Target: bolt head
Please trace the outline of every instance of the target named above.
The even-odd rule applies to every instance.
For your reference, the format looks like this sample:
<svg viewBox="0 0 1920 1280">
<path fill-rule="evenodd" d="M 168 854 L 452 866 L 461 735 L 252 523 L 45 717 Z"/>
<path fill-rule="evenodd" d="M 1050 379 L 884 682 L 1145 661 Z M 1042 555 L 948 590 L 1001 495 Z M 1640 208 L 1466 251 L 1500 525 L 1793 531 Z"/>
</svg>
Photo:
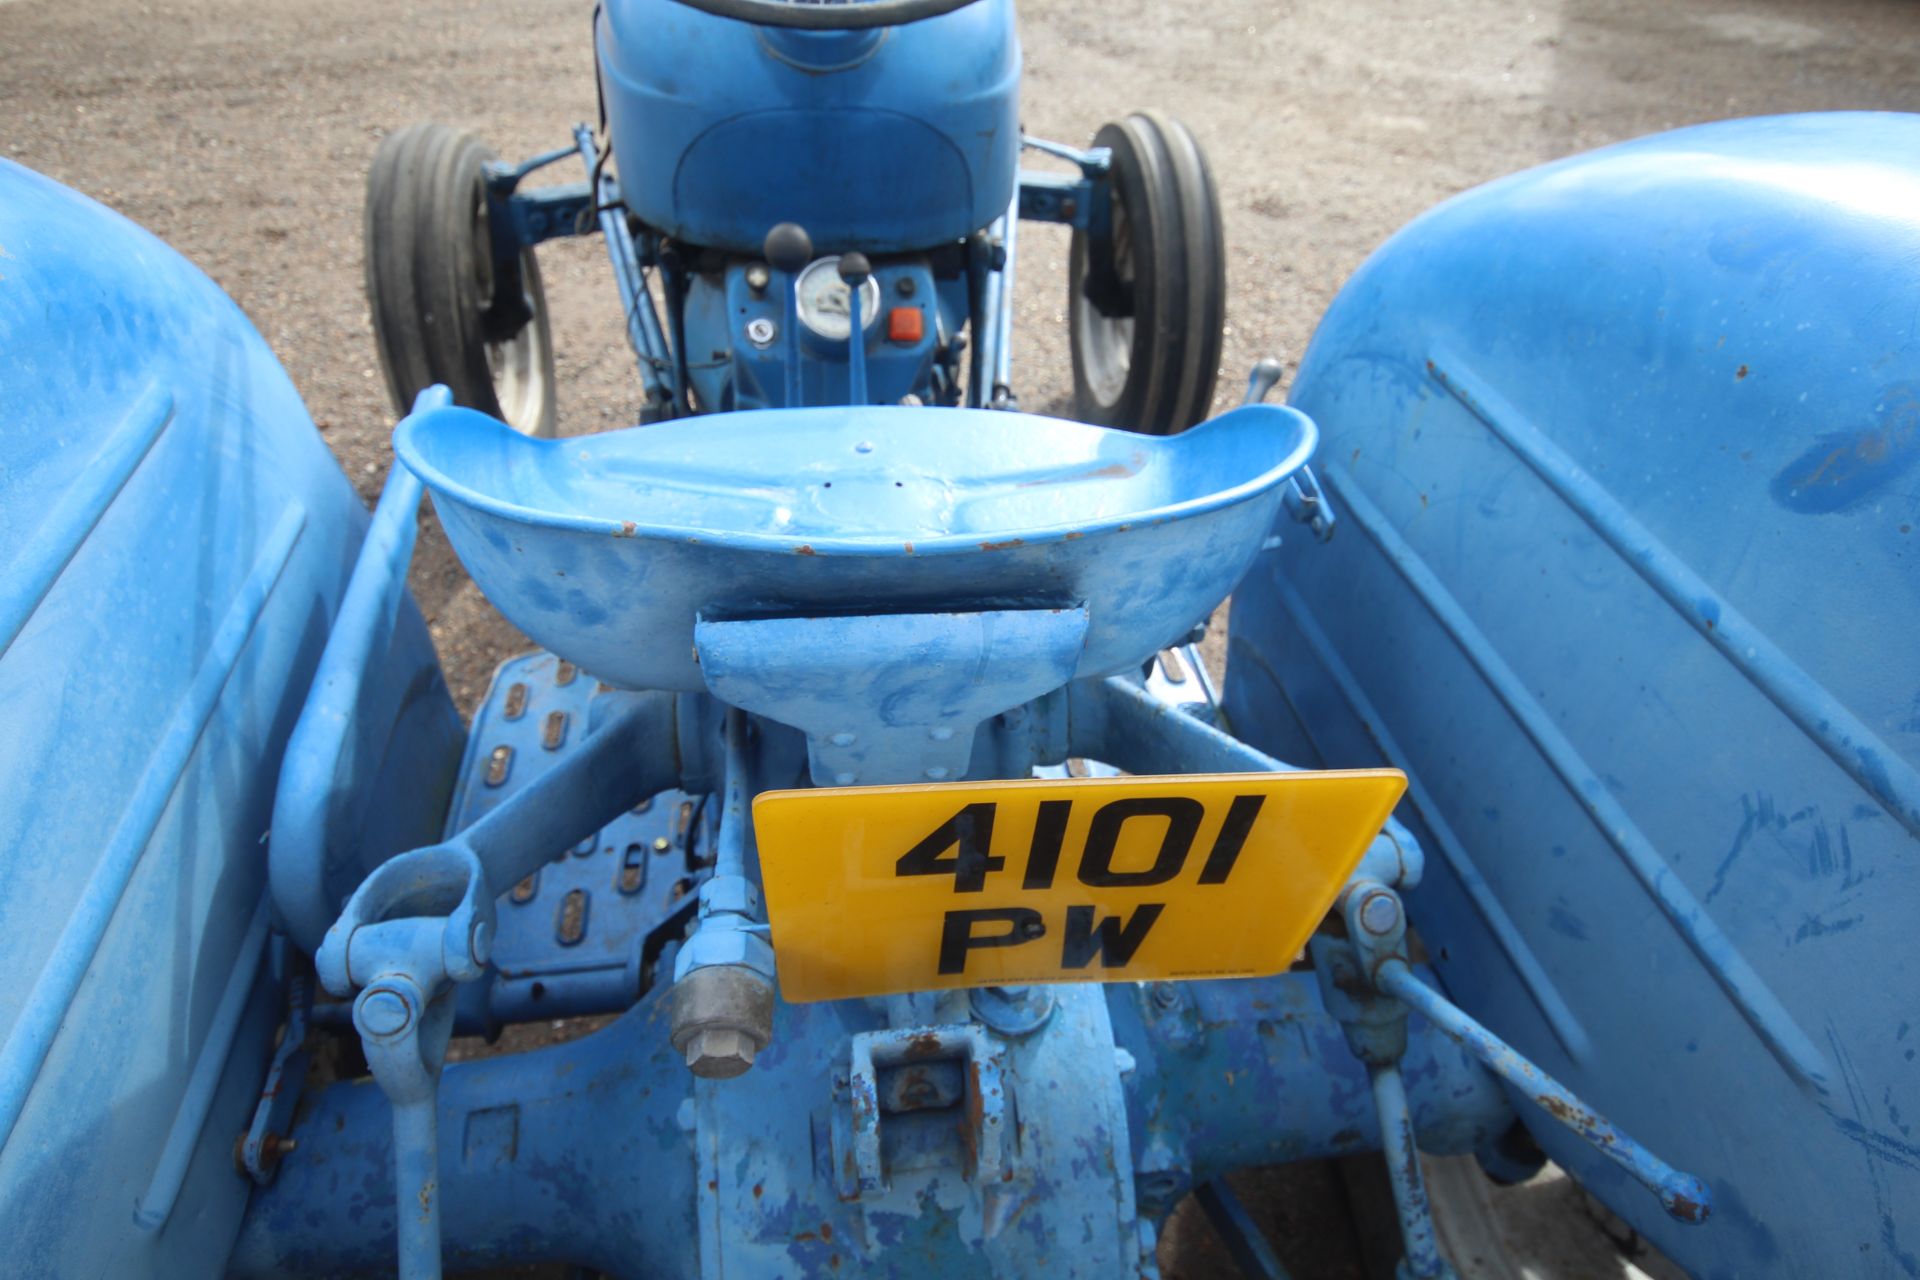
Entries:
<svg viewBox="0 0 1920 1280">
<path fill-rule="evenodd" d="M 751 1037 L 740 1031 L 721 1029 L 706 1029 L 695 1034 L 686 1044 L 685 1061 L 690 1071 L 697 1076 L 710 1079 L 729 1079 L 738 1077 L 751 1068 L 755 1060 L 756 1048 Z"/>
<path fill-rule="evenodd" d="M 410 1005 L 401 994 L 388 988 L 373 988 L 362 995 L 355 1010 L 355 1020 L 361 1030 L 368 1035 L 384 1037 L 398 1034 L 408 1026 L 412 1017 Z"/>
<path fill-rule="evenodd" d="M 746 335 L 751 343 L 758 348 L 766 348 L 772 344 L 778 332 L 773 321 L 763 317 L 755 317 L 746 324 Z"/>
<path fill-rule="evenodd" d="M 489 962 L 493 940 L 493 927 L 491 923 L 483 920 L 475 920 L 470 934 L 469 950 L 472 961 L 475 965 L 483 967 Z"/>
<path fill-rule="evenodd" d="M 1384 936 L 1391 933 L 1399 925 L 1401 916 L 1399 900 L 1391 893 L 1377 892 L 1368 896 L 1361 904 L 1359 919 L 1362 927 L 1374 936 Z"/>
</svg>

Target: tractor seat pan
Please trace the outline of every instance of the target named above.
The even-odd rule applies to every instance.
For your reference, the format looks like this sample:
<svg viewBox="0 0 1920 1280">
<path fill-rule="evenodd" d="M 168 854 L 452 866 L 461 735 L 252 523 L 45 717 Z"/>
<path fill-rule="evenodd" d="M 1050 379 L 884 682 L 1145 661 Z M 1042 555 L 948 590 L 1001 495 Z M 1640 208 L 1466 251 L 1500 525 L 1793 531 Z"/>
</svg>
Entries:
<svg viewBox="0 0 1920 1280">
<path fill-rule="evenodd" d="M 428 485 L 454 548 L 485 595 L 532 639 L 600 679 L 624 688 L 703 689 L 692 640 L 695 620 L 1085 607 L 1090 621 L 1076 676 L 1106 675 L 1138 662 L 1184 635 L 1227 595 L 1258 553 L 1290 478 L 1311 454 L 1318 432 L 1297 410 L 1265 405 L 1238 408 L 1175 437 L 1157 438 L 1021 413 L 891 406 L 833 407 L 729 413 L 553 441 L 530 439 L 482 412 L 452 406 L 407 417 L 394 435 L 398 457 Z"/>
</svg>

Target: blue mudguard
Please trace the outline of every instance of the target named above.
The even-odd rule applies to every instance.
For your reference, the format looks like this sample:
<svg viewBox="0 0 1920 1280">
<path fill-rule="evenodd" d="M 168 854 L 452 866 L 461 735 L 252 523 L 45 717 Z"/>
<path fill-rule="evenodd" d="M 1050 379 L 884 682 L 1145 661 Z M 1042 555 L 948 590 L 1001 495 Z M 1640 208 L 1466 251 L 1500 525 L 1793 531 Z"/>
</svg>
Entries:
<svg viewBox="0 0 1920 1280">
<path fill-rule="evenodd" d="M 0 160 L 0 698 L 8 717 L 0 742 L 0 974 L 0 1209 L 9 1275 L 182 1277 L 220 1274 L 251 1185 L 233 1169 L 234 1144 L 254 1110 L 284 998 L 271 981 L 266 843 L 277 771 L 368 521 L 364 510 L 320 439 L 287 376 L 239 309 L 184 259 L 116 214 L 18 166 Z M 422 627 L 411 659 L 432 663 Z"/>
<path fill-rule="evenodd" d="M 1614 1118 L 1711 1182 L 1716 1213 L 1704 1228 L 1670 1223 L 1607 1164 L 1525 1105 L 1540 1143 L 1676 1260 L 1705 1276 L 1920 1275 L 1920 1013 L 1914 1006 L 1920 890 L 1920 403 L 1920 117 L 1859 114 L 1752 120 L 1689 129 L 1561 162 L 1465 194 L 1408 227 L 1356 274 L 1324 320 L 1297 378 L 1292 400 L 1322 426 L 1321 474 L 1342 524 L 1330 546 L 1291 536 L 1256 567 L 1235 600 L 1227 701 L 1238 730 L 1277 756 L 1347 765 L 1386 759 L 1413 772 L 1408 815 L 1437 854 L 1414 901 L 1415 920 L 1452 995 Z"/>
</svg>

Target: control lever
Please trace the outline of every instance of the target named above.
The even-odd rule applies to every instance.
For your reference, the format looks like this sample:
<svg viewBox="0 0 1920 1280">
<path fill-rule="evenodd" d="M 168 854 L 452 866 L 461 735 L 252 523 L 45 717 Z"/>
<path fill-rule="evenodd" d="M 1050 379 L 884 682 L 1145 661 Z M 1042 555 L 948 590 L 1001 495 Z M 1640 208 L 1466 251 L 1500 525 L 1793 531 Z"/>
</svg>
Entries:
<svg viewBox="0 0 1920 1280">
<path fill-rule="evenodd" d="M 849 337 L 849 402 L 856 405 L 866 405 L 868 401 L 865 366 L 865 318 L 863 314 L 863 286 L 872 274 L 868 258 L 856 251 L 851 251 L 841 256 L 838 266 L 838 273 L 849 289 L 850 332 Z"/>
<path fill-rule="evenodd" d="M 770 266 L 782 274 L 784 294 L 784 313 L 783 317 L 785 365 L 785 407 L 800 407 L 803 399 L 800 359 L 797 276 L 813 259 L 813 247 L 809 234 L 795 222 L 781 222 L 770 229 L 763 243 L 763 254 Z"/>
<path fill-rule="evenodd" d="M 1344 915 L 1366 986 L 1420 1014 L 1560 1123 L 1653 1193 L 1670 1216 L 1691 1225 L 1705 1221 L 1710 1211 L 1710 1194 L 1700 1178 L 1673 1168 L 1606 1120 L 1599 1113 L 1416 976 L 1407 956 L 1405 912 L 1398 893 L 1383 884 L 1355 879 L 1344 892 Z"/>
<path fill-rule="evenodd" d="M 1256 362 L 1249 376 L 1248 388 L 1242 402 L 1243 406 L 1262 403 L 1284 375 L 1285 369 L 1283 362 L 1273 357 L 1266 357 Z"/>
</svg>

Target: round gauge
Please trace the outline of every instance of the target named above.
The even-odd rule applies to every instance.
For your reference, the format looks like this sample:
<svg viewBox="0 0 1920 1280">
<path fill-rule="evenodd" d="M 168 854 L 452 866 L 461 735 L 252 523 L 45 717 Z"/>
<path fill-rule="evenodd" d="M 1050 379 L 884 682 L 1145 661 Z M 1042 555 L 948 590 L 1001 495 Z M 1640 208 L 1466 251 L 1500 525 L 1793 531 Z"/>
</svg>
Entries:
<svg viewBox="0 0 1920 1280">
<path fill-rule="evenodd" d="M 805 268 L 796 280 L 796 301 L 799 317 L 809 330 L 823 338 L 845 342 L 851 333 L 851 291 L 838 274 L 839 256 L 833 255 L 818 259 Z M 862 287 L 862 316 L 865 328 L 877 322 L 881 302 L 881 289 L 876 279 L 870 276 Z"/>
</svg>

